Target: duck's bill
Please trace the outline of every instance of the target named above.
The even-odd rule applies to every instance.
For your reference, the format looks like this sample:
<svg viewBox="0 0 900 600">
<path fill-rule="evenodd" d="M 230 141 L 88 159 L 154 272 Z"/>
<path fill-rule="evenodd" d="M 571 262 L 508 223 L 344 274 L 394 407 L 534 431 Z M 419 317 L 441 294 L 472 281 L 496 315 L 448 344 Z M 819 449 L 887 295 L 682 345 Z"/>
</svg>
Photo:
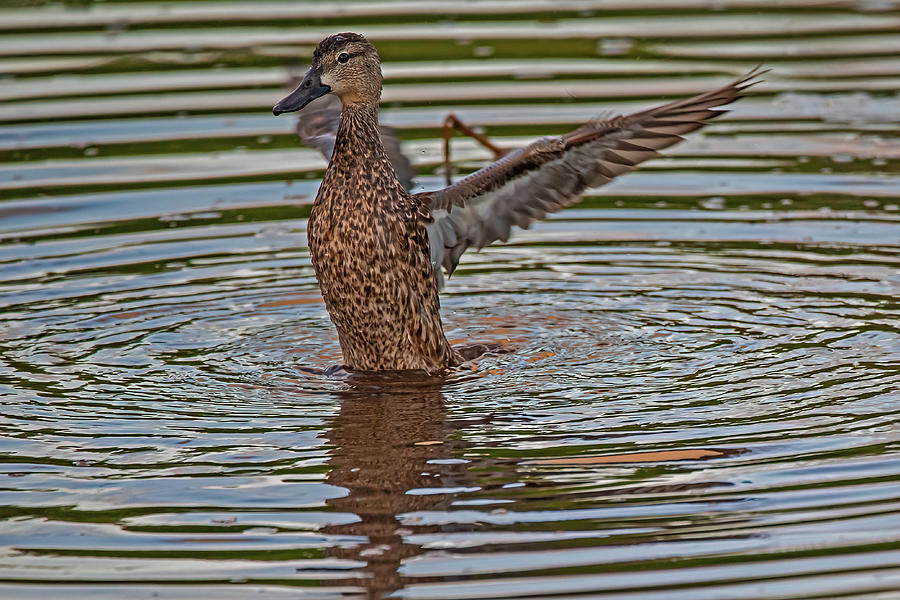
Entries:
<svg viewBox="0 0 900 600">
<path fill-rule="evenodd" d="M 330 92 L 330 87 L 321 83 L 321 71 L 317 68 L 313 68 L 308 71 L 297 88 L 273 107 L 273 114 L 277 116 L 281 114 L 300 110 L 313 100 Z"/>
</svg>

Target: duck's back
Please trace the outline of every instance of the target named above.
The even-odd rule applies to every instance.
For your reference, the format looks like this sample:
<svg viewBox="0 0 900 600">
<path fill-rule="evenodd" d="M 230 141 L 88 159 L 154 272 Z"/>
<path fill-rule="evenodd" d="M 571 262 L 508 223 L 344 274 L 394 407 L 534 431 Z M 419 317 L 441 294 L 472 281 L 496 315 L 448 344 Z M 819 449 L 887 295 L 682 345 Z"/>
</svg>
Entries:
<svg viewBox="0 0 900 600">
<path fill-rule="evenodd" d="M 421 370 L 435 372 L 457 363 L 456 358 L 444 335 L 440 320 L 438 295 L 431 263 L 426 225 L 430 219 L 428 208 L 406 191 L 397 180 L 380 144 L 368 139 L 371 134 L 366 127 L 354 128 L 352 120 L 342 140 L 339 136 L 335 151 L 313 207 L 308 226 L 309 245 L 313 264 L 329 313 L 337 328 L 345 363 L 349 368 L 359 370 Z"/>
</svg>

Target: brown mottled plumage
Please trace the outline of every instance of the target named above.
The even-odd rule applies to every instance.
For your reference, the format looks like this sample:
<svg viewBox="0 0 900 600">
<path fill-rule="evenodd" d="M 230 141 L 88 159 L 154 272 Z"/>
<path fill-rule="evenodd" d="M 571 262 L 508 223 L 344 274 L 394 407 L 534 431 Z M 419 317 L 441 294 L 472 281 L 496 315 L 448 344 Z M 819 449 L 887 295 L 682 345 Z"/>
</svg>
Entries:
<svg viewBox="0 0 900 600">
<path fill-rule="evenodd" d="M 443 190 L 410 195 L 398 181 L 380 138 L 377 115 L 382 82 L 378 52 L 363 36 L 345 32 L 323 39 L 314 53 L 311 68 L 298 87 L 272 110 L 276 114 L 298 110 L 329 91 L 339 97 L 343 106 L 331 160 L 309 217 L 308 234 L 311 257 L 328 311 L 336 327 L 347 368 L 354 370 L 421 370 L 434 374 L 461 362 L 444 335 L 439 312 L 440 268 L 451 274 L 464 250 L 508 238 L 512 226 L 527 227 L 534 221 L 578 201 L 580 194 L 634 168 L 724 111 L 710 110 L 738 99 L 759 73 L 755 71 L 719 89 L 626 116 L 591 122 L 566 135 L 542 139 L 503 158 Z"/>
<path fill-rule="evenodd" d="M 297 121 L 295 131 L 304 144 L 320 151 L 326 160 L 330 160 L 333 152 L 342 109 L 340 99 L 333 95 L 326 95 L 313 101 L 303 109 L 303 113 Z M 415 171 L 409 159 L 403 154 L 401 141 L 394 129 L 388 126 L 380 125 L 379 130 L 382 143 L 399 181 L 408 190 L 414 186 Z"/>
<path fill-rule="evenodd" d="M 309 246 L 315 271 L 330 315 L 337 329 L 345 361 L 349 368 L 359 370 L 422 370 L 432 373 L 459 362 L 443 334 L 426 226 L 431 219 L 428 208 L 417 198 L 409 195 L 397 179 L 380 143 L 377 125 L 377 105 L 351 104 L 344 108 L 331 161 L 312 209 L 308 226 Z"/>
</svg>

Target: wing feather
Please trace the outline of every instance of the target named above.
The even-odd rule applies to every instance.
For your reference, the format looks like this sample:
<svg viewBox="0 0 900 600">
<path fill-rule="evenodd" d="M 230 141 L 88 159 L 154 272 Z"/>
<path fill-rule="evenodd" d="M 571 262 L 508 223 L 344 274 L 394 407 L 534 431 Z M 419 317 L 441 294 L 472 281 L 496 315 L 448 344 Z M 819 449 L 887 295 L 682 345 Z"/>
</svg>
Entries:
<svg viewBox="0 0 900 600">
<path fill-rule="evenodd" d="M 570 133 L 554 138 L 543 138 L 522 149 L 513 152 L 445 189 L 415 195 L 431 208 L 434 220 L 430 226 L 432 261 L 438 271 L 441 266 L 452 275 L 462 254 L 470 247 L 479 249 L 497 240 L 507 241 L 513 226 L 528 228 L 533 222 L 578 202 L 585 189 L 602 185 L 618 176 L 633 170 L 641 163 L 658 155 L 660 151 L 682 140 L 682 136 L 703 127 L 709 120 L 725 114 L 727 110 L 712 110 L 736 100 L 766 72 L 757 68 L 746 75 L 718 89 L 625 116 L 617 116 L 588 122 Z"/>
</svg>

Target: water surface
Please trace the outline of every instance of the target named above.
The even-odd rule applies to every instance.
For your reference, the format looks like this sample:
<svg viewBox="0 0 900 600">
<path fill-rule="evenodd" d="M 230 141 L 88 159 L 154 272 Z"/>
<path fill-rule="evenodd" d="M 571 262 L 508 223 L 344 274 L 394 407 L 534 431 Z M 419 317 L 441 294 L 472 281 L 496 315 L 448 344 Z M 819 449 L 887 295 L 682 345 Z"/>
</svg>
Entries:
<svg viewBox="0 0 900 600">
<path fill-rule="evenodd" d="M 707 599 L 900 598 L 900 167 L 900 6 L 889 1 L 550 2 L 325 3 L 138 2 L 50 4 L 13 1 L 0 10 L 0 413 L 4 433 L 0 458 L 0 597 L 33 599 L 208 598 L 524 598 Z M 292 121 L 269 113 L 320 37 L 346 29 L 370 35 L 386 63 L 382 121 L 396 127 L 419 173 L 417 190 L 441 186 L 439 125 L 450 110 L 511 148 L 610 111 L 630 111 L 722 84 L 762 62 L 774 71 L 728 115 L 635 173 L 587 195 L 585 201 L 501 245 L 465 256 L 441 299 L 448 336 L 456 342 L 497 342 L 513 352 L 482 358 L 444 380 L 324 377 L 315 372 L 340 362 L 340 351 L 317 288 L 306 247 L 306 219 L 326 163 L 295 140 Z M 461 174 L 484 164 L 490 153 L 459 137 L 452 148 Z"/>
</svg>

